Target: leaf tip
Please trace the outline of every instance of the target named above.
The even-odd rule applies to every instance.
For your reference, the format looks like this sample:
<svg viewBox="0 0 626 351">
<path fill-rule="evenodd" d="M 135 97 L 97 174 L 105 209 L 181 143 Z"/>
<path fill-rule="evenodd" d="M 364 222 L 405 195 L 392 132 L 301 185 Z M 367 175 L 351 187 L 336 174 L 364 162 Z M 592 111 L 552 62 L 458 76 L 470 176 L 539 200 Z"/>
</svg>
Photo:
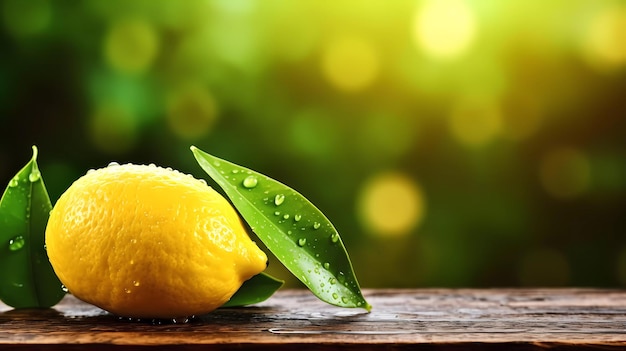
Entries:
<svg viewBox="0 0 626 351">
<path fill-rule="evenodd" d="M 192 145 L 191 144 L 190 149 L 192 153 L 196 159 L 197 161 L 199 156 L 200 157 L 203 153 L 202 150 L 198 148 L 194 145 Z"/>
<path fill-rule="evenodd" d="M 36 145 L 33 145 L 32 148 L 33 154 L 32 159 L 35 160 L 36 160 L 36 159 L 38 155 L 38 149 Z"/>
</svg>

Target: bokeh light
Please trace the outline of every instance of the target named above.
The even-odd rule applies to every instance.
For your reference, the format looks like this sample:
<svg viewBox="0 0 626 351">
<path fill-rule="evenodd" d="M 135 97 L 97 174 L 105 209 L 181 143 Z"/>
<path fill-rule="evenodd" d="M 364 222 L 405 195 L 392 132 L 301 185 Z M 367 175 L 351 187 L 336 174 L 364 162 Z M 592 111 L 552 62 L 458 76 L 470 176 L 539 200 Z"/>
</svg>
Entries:
<svg viewBox="0 0 626 351">
<path fill-rule="evenodd" d="M 530 137 L 541 127 L 543 112 L 541 103 L 535 95 L 529 94 L 519 94 L 504 100 L 502 106 L 502 135 L 507 138 L 514 141 L 520 141 Z"/>
<path fill-rule="evenodd" d="M 189 83 L 181 88 L 170 93 L 167 98 L 167 117 L 171 130 L 178 136 L 183 139 L 194 140 L 207 134 L 211 129 L 215 123 L 218 116 L 218 110 L 216 101 L 209 91 L 205 88 L 198 84 L 193 83 Z"/>
<path fill-rule="evenodd" d="M 425 214 L 426 206 L 424 196 L 420 187 L 415 181 L 404 174 L 390 171 L 377 174 L 363 184 L 357 204 L 357 210 L 364 228 L 374 235 L 387 237 L 392 236 L 401 236 L 409 234 L 422 220 Z"/>
<path fill-rule="evenodd" d="M 149 69 L 158 54 L 159 48 L 159 37 L 155 31 L 154 27 L 147 21 L 142 19 L 123 19 L 112 23 L 104 40 L 103 47 L 107 62 L 114 68 L 122 72 L 129 73 L 141 73 Z"/>
<path fill-rule="evenodd" d="M 471 9 L 465 1 L 461 0 L 426 0 L 419 9 L 415 22 L 415 35 L 418 46 L 428 54 L 436 58 L 449 59 L 461 55 L 464 51 L 468 49 L 477 33 L 477 24 L 475 16 Z"/>
<path fill-rule="evenodd" d="M 626 7 L 623 3 L 617 2 L 612 6 L 608 6 L 594 13 L 588 25 L 583 41 L 582 47 L 584 55 L 592 66 L 601 71 L 610 71 L 626 64 Z"/>
<path fill-rule="evenodd" d="M 352 92 L 361 90 L 369 86 L 375 79 L 380 65 L 378 56 L 375 48 L 366 39 L 347 36 L 343 36 L 331 39 L 324 50 L 321 64 L 324 75 L 329 82 L 335 87 L 340 90 L 348 92 Z"/>
<path fill-rule="evenodd" d="M 45 30 L 49 25 L 52 19 L 52 8 L 49 0 L 35 0 L 31 1 L 7 0 L 2 2 L 2 12 L 4 24 L 8 31 L 17 37 L 25 37 L 35 35 Z"/>
<path fill-rule="evenodd" d="M 621 193 L 626 187 L 626 155 L 622 155 L 615 152 L 606 152 L 595 155 L 591 158 L 590 165 L 593 169 L 592 180 L 592 187 L 598 192 L 602 194 L 607 194 L 616 195 Z"/>
<path fill-rule="evenodd" d="M 540 168 L 540 180 L 546 192 L 556 198 L 561 198 L 566 199 L 578 196 L 585 192 L 589 186 L 591 177 L 591 171 L 590 164 L 585 154 L 581 151 L 575 148 L 569 147 L 558 147 L 547 152 L 541 161 Z"/>
<path fill-rule="evenodd" d="M 138 135 L 138 128 L 135 118 L 127 111 L 117 106 L 111 104 L 99 106 L 95 111 L 90 118 L 88 133 L 92 143 L 97 149 L 106 154 L 117 155 L 127 152 L 135 145 Z"/>
<path fill-rule="evenodd" d="M 472 147 L 476 147 L 481 146 L 487 143 L 497 136 L 502 127 L 502 120 L 500 108 L 492 99 L 476 98 L 472 98 L 461 99 L 453 108 L 450 115 L 450 128 L 452 133 L 458 141 L 465 145 Z"/>
</svg>

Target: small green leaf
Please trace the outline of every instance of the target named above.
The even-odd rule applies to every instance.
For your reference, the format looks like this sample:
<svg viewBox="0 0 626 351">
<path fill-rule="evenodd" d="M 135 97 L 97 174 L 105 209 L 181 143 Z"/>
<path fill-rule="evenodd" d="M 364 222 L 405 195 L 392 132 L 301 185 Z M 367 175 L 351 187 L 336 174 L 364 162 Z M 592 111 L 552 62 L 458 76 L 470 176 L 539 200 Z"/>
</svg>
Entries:
<svg viewBox="0 0 626 351">
<path fill-rule="evenodd" d="M 199 164 L 223 189 L 241 215 L 259 238 L 278 259 L 320 299 L 330 304 L 343 307 L 360 307 L 370 310 L 370 306 L 363 297 L 346 250 L 338 233 L 330 221 L 309 201 L 299 193 L 287 186 L 264 175 L 208 154 L 192 146 L 191 150 Z"/>
<path fill-rule="evenodd" d="M 247 280 L 231 298 L 228 302 L 227 302 L 221 307 L 232 307 L 249 305 L 261 302 L 268 298 L 284 284 L 284 281 L 275 278 L 265 273 L 260 273 Z"/>
<path fill-rule="evenodd" d="M 0 201 L 0 299 L 8 305 L 16 308 L 51 307 L 61 300 L 65 293 L 49 262 L 45 248 L 45 229 L 52 206 L 36 162 L 37 154 L 37 148 L 33 145 L 33 157 L 10 181 Z"/>
</svg>

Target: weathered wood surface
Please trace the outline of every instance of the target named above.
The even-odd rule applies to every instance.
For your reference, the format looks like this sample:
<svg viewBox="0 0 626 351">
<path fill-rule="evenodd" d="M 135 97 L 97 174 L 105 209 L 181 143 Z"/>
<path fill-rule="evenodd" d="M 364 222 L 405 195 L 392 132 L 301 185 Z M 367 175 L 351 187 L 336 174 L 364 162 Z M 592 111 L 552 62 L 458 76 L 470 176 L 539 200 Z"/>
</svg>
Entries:
<svg viewBox="0 0 626 351">
<path fill-rule="evenodd" d="M 374 308 L 370 314 L 362 310 L 337 308 L 321 302 L 306 290 L 282 290 L 266 302 L 251 307 L 222 309 L 195 319 L 189 323 L 154 325 L 147 322 L 132 322 L 121 320 L 99 309 L 69 296 L 51 310 L 13 310 L 0 303 L 0 349 L 111 349 L 179 349 L 183 350 L 208 349 L 350 349 L 357 350 L 380 349 L 453 350 L 513 350 L 626 349 L 626 291 L 590 289 L 418 289 L 414 290 L 365 290 L 365 295 Z"/>
</svg>

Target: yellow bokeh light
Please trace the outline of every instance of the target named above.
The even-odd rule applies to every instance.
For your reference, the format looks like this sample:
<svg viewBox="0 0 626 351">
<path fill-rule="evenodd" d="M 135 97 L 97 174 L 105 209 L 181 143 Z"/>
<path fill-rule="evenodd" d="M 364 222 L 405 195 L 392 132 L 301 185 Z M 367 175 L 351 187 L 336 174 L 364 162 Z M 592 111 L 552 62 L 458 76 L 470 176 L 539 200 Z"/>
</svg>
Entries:
<svg viewBox="0 0 626 351">
<path fill-rule="evenodd" d="M 491 141 L 502 130 L 502 118 L 499 106 L 493 101 L 489 99 L 483 99 L 473 98 L 460 100 L 452 110 L 449 119 L 449 126 L 452 134 L 458 141 L 467 146 L 472 147 L 479 147 Z"/>
<path fill-rule="evenodd" d="M 588 26 L 583 41 L 583 53 L 591 65 L 600 70 L 610 70 L 626 64 L 626 7 L 622 6 L 621 7 L 607 8 L 599 12 L 593 17 Z"/>
<path fill-rule="evenodd" d="M 379 57 L 375 49 L 371 43 L 362 38 L 345 36 L 331 39 L 324 49 L 322 57 L 321 66 L 325 78 L 335 87 L 340 90 L 348 92 L 354 92 L 362 90 L 370 85 L 375 79 L 378 73 L 379 67 Z"/>
<path fill-rule="evenodd" d="M 127 111 L 114 105 L 107 104 L 103 104 L 96 109 L 95 113 L 91 116 L 89 126 L 89 132 L 92 143 L 96 148 L 102 152 L 109 154 L 120 154 L 129 151 L 135 144 L 137 136 L 137 122 L 133 116 Z"/>
<path fill-rule="evenodd" d="M 189 140 L 197 139 L 207 134 L 214 125 L 218 115 L 218 111 L 217 102 L 209 91 L 199 84 L 193 84 L 191 83 L 183 87 L 170 93 L 167 99 L 167 116 L 170 128 L 175 134 L 181 138 Z"/>
<path fill-rule="evenodd" d="M 108 63 L 114 68 L 125 73 L 142 73 L 150 68 L 158 53 L 160 44 L 158 36 L 153 26 L 145 20 L 137 19 L 125 19 L 114 23 L 110 27 L 103 44 L 104 53 Z"/>
<path fill-rule="evenodd" d="M 361 189 L 357 205 L 359 217 L 364 227 L 372 234 L 385 237 L 406 235 L 420 224 L 424 216 L 426 206 L 423 193 L 419 185 L 412 179 L 402 173 L 394 172 L 385 172 L 376 175 L 365 183 Z"/>
<path fill-rule="evenodd" d="M 475 16 L 471 9 L 464 0 L 428 0 L 424 4 L 418 11 L 415 23 L 415 36 L 418 46 L 428 54 L 436 58 L 447 59 L 459 56 L 470 46 L 476 36 L 477 26 Z"/>
<path fill-rule="evenodd" d="M 546 191 L 554 197 L 567 199 L 581 195 L 589 186 L 591 175 L 590 164 L 585 154 L 577 149 L 569 147 L 561 147 L 552 150 L 545 154 L 541 162 L 539 172 L 541 183 Z"/>
</svg>

